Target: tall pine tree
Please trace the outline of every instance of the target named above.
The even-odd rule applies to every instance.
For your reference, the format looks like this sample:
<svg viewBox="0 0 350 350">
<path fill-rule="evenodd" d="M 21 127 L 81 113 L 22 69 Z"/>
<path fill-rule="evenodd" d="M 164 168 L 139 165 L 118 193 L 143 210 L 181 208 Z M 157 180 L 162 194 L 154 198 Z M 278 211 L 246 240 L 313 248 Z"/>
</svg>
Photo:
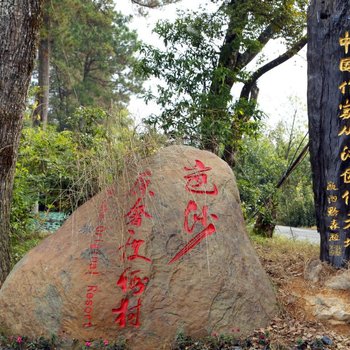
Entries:
<svg viewBox="0 0 350 350">
<path fill-rule="evenodd" d="M 44 15 L 44 21 L 39 48 L 37 78 L 39 88 L 34 121 L 46 123 L 48 114 L 50 120 L 59 124 L 61 129 L 67 127 L 67 120 L 73 113 L 76 108 L 82 106 L 86 107 L 91 106 L 109 110 L 117 106 L 124 106 L 128 100 L 130 94 L 139 91 L 142 83 L 135 76 L 133 68 L 135 61 L 134 55 L 139 45 L 135 32 L 128 29 L 128 23 L 130 19 L 115 11 L 113 1 L 109 0 L 45 0 Z"/>
</svg>

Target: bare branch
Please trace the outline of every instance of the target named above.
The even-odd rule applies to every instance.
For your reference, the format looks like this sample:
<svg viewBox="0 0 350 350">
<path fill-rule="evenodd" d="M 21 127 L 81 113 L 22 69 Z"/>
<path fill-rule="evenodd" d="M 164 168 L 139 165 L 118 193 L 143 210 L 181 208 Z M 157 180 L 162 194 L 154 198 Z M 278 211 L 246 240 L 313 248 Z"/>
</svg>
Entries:
<svg viewBox="0 0 350 350">
<path fill-rule="evenodd" d="M 242 89 L 240 98 L 244 98 L 248 99 L 250 93 L 253 86 L 260 77 L 267 72 L 283 63 L 293 56 L 304 47 L 307 43 L 307 36 L 305 35 L 289 49 L 283 54 L 261 67 L 251 75 L 251 76 L 245 83 Z"/>
<path fill-rule="evenodd" d="M 161 1 L 157 0 L 131 0 L 131 2 L 139 6 L 150 8 L 156 8 L 162 6 L 180 1 L 181 0 L 165 0 Z"/>
<path fill-rule="evenodd" d="M 307 37 L 303 36 L 299 41 L 283 54 L 258 69 L 246 82 L 242 89 L 241 93 L 240 98 L 244 98 L 249 101 L 256 101 L 259 91 L 256 83 L 259 78 L 264 74 L 270 70 L 276 67 L 295 55 L 298 51 L 306 45 L 307 41 Z M 234 166 L 235 162 L 234 156 L 235 154 L 233 145 L 227 144 L 224 149 L 223 159 L 232 166 Z M 250 116 L 248 115 L 243 115 L 238 118 L 241 120 L 249 120 Z M 233 134 L 235 129 L 235 123 L 233 120 L 231 127 Z"/>
<path fill-rule="evenodd" d="M 239 57 L 237 61 L 237 68 L 242 68 L 246 66 L 250 61 L 254 59 L 259 52 L 261 52 L 261 49 L 256 50 L 248 49 L 242 54 Z M 274 35 L 276 32 L 276 27 L 275 25 L 271 23 L 264 30 L 259 36 L 257 40 L 261 45 L 261 47 L 264 47 L 270 39 L 272 39 Z"/>
<path fill-rule="evenodd" d="M 159 5 L 158 1 L 154 0 L 147 1 L 141 0 L 131 0 L 131 2 L 137 5 L 144 7 L 151 8 L 155 8 L 159 6 Z"/>
</svg>

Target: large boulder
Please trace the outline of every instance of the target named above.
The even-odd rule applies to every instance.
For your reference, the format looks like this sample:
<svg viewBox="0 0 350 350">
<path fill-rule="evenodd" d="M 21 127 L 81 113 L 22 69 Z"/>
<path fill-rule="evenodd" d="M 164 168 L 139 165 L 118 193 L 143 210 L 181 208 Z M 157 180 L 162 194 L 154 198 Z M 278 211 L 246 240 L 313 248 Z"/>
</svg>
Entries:
<svg viewBox="0 0 350 350">
<path fill-rule="evenodd" d="M 130 347 L 149 350 L 167 348 L 179 330 L 197 338 L 213 333 L 228 333 L 233 327 L 240 328 L 243 335 L 258 327 L 264 327 L 276 313 L 277 305 L 273 289 L 247 236 L 240 206 L 239 195 L 233 174 L 228 165 L 212 153 L 182 146 L 164 148 L 152 157 L 127 168 L 114 188 L 106 189 L 76 210 L 58 231 L 31 251 L 17 264 L 0 291 L 0 327 L 13 334 L 34 336 L 55 334 L 85 340 L 100 338 L 114 339 L 121 337 L 128 339 Z"/>
</svg>

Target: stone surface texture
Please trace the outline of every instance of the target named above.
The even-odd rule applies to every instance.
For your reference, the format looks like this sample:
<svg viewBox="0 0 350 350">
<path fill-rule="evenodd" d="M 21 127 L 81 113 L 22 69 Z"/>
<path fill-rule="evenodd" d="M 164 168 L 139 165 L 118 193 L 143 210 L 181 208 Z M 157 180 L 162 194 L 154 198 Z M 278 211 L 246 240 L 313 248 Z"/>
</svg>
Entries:
<svg viewBox="0 0 350 350">
<path fill-rule="evenodd" d="M 350 296 L 350 271 L 345 269 L 338 270 L 330 269 L 330 266 L 318 259 L 314 259 L 307 264 L 304 271 L 304 278 L 310 288 L 311 292 L 303 293 L 303 288 L 293 294 L 303 305 L 304 304 L 305 315 L 312 315 L 311 319 L 315 319 L 321 321 L 326 324 L 346 326 L 350 324 L 350 308 L 349 304 Z"/>
<path fill-rule="evenodd" d="M 316 283 L 314 282 L 318 282 L 320 280 L 320 276 L 323 270 L 323 263 L 318 259 L 314 259 L 307 263 L 304 270 L 304 279 Z"/>
<path fill-rule="evenodd" d="M 172 146 L 163 149 L 151 157 L 129 166 L 120 178 L 116 186 L 103 191 L 76 210 L 59 230 L 27 254 L 15 267 L 0 291 L 0 328 L 12 334 L 34 336 L 55 334 L 82 340 L 125 338 L 132 349 L 169 349 L 177 333 L 181 331 L 197 338 L 213 333 L 230 333 L 233 327 L 240 328 L 243 334 L 255 328 L 266 326 L 278 310 L 274 291 L 247 236 L 234 176 L 228 165 L 212 153 L 185 146 Z"/>
<path fill-rule="evenodd" d="M 325 284 L 327 288 L 338 290 L 345 290 L 350 291 L 350 271 L 348 270 L 343 270 L 338 274 L 329 279 Z"/>
<path fill-rule="evenodd" d="M 350 321 L 350 308 L 348 304 L 348 299 L 340 296 L 334 297 L 325 293 L 321 293 L 314 296 L 310 296 L 306 298 L 308 304 L 312 307 L 313 311 L 314 317 L 319 320 L 328 322 L 334 325 L 348 324 Z"/>
</svg>

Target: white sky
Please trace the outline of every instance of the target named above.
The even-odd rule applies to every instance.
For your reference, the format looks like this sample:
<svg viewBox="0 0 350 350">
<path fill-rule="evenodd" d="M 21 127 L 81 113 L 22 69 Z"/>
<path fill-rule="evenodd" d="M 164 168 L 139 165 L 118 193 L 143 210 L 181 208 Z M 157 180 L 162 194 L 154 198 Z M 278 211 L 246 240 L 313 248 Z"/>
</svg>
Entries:
<svg viewBox="0 0 350 350">
<path fill-rule="evenodd" d="M 306 125 L 307 121 L 306 106 L 306 88 L 307 84 L 306 59 L 306 46 L 299 53 L 278 67 L 273 69 L 261 77 L 258 81 L 258 86 L 260 90 L 258 100 L 260 107 L 268 116 L 266 123 L 272 126 L 276 124 L 279 120 L 291 121 L 296 109 L 298 112 L 298 118 L 300 122 Z M 169 5 L 159 9 L 150 9 L 147 17 L 137 16 L 137 7 L 128 0 L 115 0 L 116 5 L 116 9 L 127 15 L 135 15 L 131 24 L 132 28 L 136 30 L 141 40 L 148 43 L 156 46 L 160 46 L 160 40 L 156 34 L 152 33 L 152 29 L 158 19 L 174 19 L 176 16 L 176 9 L 196 9 L 204 2 L 200 0 L 183 1 L 173 5 Z M 147 105 L 140 99 L 132 97 L 129 107 L 129 111 L 137 123 L 150 114 L 159 111 L 158 106 L 154 103 Z M 283 53 L 285 49 L 282 44 L 276 42 L 268 44 L 263 51 L 268 59 L 272 59 Z M 237 86 L 233 90 L 233 95 L 238 95 L 241 87 Z M 152 86 L 152 80 L 148 83 Z"/>
</svg>

